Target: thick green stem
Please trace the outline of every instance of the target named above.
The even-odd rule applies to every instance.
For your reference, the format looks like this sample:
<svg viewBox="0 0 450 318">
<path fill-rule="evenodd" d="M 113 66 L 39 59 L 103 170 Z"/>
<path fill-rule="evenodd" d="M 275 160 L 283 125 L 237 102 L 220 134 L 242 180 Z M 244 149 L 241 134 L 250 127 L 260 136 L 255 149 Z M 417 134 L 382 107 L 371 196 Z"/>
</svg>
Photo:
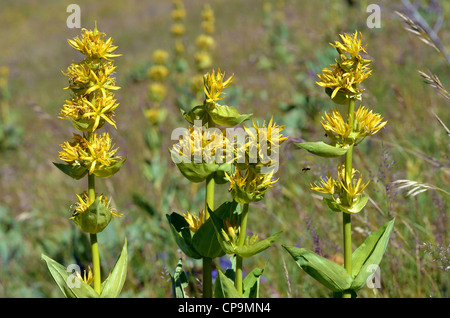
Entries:
<svg viewBox="0 0 450 318">
<path fill-rule="evenodd" d="M 97 238 L 97 234 L 90 234 L 91 247 L 92 255 L 93 273 L 94 285 L 94 289 L 100 296 L 101 292 L 101 279 L 100 264 L 99 251 Z"/>
<path fill-rule="evenodd" d="M 211 211 L 214 211 L 214 192 L 215 188 L 214 175 L 213 175 L 206 177 L 206 186 L 205 205 L 205 209 L 206 221 L 209 217 L 209 215 L 208 206 Z"/>
<path fill-rule="evenodd" d="M 212 259 L 206 257 L 202 259 L 203 263 L 203 298 L 212 298 Z M 214 175 L 207 176 L 206 183 L 205 208 L 205 215 L 206 221 L 210 216 L 208 208 L 212 211 L 214 210 L 214 190 L 215 188 Z"/>
<path fill-rule="evenodd" d="M 243 210 L 240 217 L 241 217 L 240 223 L 238 243 L 238 247 L 240 247 L 244 245 L 247 225 L 248 213 L 249 204 L 247 203 L 243 205 Z M 242 296 L 243 292 L 243 261 L 242 257 L 236 255 L 236 269 L 235 286 L 240 296 Z"/>
<path fill-rule="evenodd" d="M 349 275 L 353 274 L 352 273 L 352 250 L 351 227 L 351 214 L 343 213 L 343 232 L 344 254 L 344 267 Z M 349 148 L 346 154 L 345 159 L 345 172 L 346 178 L 348 183 L 352 182 L 352 165 L 353 143 Z M 348 115 L 347 119 L 350 126 L 351 132 L 353 131 L 354 119 L 355 99 L 350 99 L 348 110 Z M 343 298 L 350 298 L 352 294 L 344 292 L 343 294 Z"/>
<path fill-rule="evenodd" d="M 212 258 L 205 257 L 202 259 L 203 271 L 203 298 L 212 298 Z"/>
<path fill-rule="evenodd" d="M 101 292 L 101 276 L 100 265 L 99 250 L 97 238 L 97 234 L 90 234 L 91 247 L 92 257 L 93 273 L 94 285 L 94 289 L 99 295 Z M 88 191 L 89 205 L 94 203 L 96 195 L 95 194 L 95 176 L 88 174 Z"/>
</svg>

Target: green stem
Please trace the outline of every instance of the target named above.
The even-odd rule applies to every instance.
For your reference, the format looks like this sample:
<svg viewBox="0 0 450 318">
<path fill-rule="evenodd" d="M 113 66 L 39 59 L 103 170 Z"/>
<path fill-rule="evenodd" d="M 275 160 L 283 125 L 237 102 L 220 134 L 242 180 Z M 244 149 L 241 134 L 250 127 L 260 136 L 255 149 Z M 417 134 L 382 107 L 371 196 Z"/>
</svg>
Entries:
<svg viewBox="0 0 450 318">
<path fill-rule="evenodd" d="M 241 215 L 240 226 L 239 231 L 238 246 L 239 247 L 243 246 L 245 241 L 245 237 L 247 225 L 248 214 L 248 210 L 249 204 L 247 203 L 243 205 L 243 210 Z M 243 260 L 241 256 L 237 255 L 236 256 L 236 269 L 235 286 L 240 296 L 242 296 L 243 292 Z"/>
<path fill-rule="evenodd" d="M 212 259 L 205 257 L 202 259 L 203 265 L 203 298 L 212 298 Z M 205 208 L 205 219 L 207 220 L 210 216 L 208 208 L 212 211 L 214 210 L 214 190 L 215 188 L 214 175 L 207 176 L 206 183 Z"/>
<path fill-rule="evenodd" d="M 100 296 L 101 292 L 101 277 L 100 266 L 99 251 L 97 238 L 97 234 L 90 234 L 91 247 L 92 253 L 93 274 L 94 284 L 94 289 Z"/>
<path fill-rule="evenodd" d="M 209 215 L 208 206 L 211 211 L 214 211 L 214 192 L 215 188 L 214 175 L 213 175 L 206 177 L 206 186 L 205 205 L 205 211 L 206 221 L 209 217 Z"/>
<path fill-rule="evenodd" d="M 100 263 L 98 242 L 97 238 L 97 234 L 90 234 L 91 249 L 92 257 L 93 275 L 94 285 L 94 289 L 100 296 L 101 292 L 101 278 Z M 96 198 L 95 185 L 95 176 L 88 173 L 88 193 L 89 205 L 93 204 Z M 93 137 L 93 133 L 89 131 L 88 136 L 89 142 L 92 142 Z"/>
<path fill-rule="evenodd" d="M 101 280 L 100 263 L 98 243 L 97 238 L 97 234 L 90 234 L 91 247 L 92 257 L 93 272 L 94 284 L 94 289 L 99 295 L 101 292 Z M 93 204 L 95 200 L 95 175 L 88 175 L 88 189 L 89 205 Z"/>
<path fill-rule="evenodd" d="M 203 270 L 203 298 L 212 298 L 212 258 L 206 257 L 205 256 L 202 260 Z"/>
<path fill-rule="evenodd" d="M 343 232 L 344 254 L 344 267 L 349 275 L 353 274 L 352 273 L 352 251 L 351 228 L 351 214 L 343 212 Z M 352 182 L 352 165 L 353 143 L 349 148 L 346 154 L 345 159 L 345 172 L 346 178 L 348 183 Z M 355 101 L 354 99 L 350 99 L 347 118 L 350 126 L 351 132 L 353 131 L 354 117 Z M 351 298 L 351 293 L 343 292 L 343 298 Z"/>
</svg>

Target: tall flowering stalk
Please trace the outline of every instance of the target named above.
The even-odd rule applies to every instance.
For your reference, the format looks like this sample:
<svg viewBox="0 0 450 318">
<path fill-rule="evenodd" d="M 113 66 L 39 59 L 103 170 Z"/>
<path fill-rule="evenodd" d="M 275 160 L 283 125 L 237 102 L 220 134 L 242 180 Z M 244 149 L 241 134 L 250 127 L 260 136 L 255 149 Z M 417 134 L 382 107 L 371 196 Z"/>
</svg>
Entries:
<svg viewBox="0 0 450 318">
<path fill-rule="evenodd" d="M 215 29 L 215 16 L 213 10 L 209 4 L 205 4 L 201 13 L 202 18 L 201 27 L 203 32 L 196 37 L 195 42 L 196 50 L 194 54 L 194 59 L 196 72 L 191 79 L 191 87 L 194 93 L 199 96 L 202 92 L 203 88 L 203 76 L 211 66 L 213 62 L 212 52 L 216 44 L 213 36 Z"/>
<path fill-rule="evenodd" d="M 74 278 L 75 282 L 71 281 L 70 273 L 61 265 L 44 255 L 42 257 L 46 262 L 51 274 L 66 297 L 117 297 L 122 289 L 126 273 L 127 264 L 126 241 L 123 247 L 122 252 L 116 264 L 109 277 L 102 284 L 100 266 L 99 247 L 97 235 L 105 229 L 113 217 L 119 217 L 123 215 L 111 208 L 110 199 L 102 194 L 98 195 L 96 191 L 96 178 L 107 178 L 117 173 L 127 158 L 117 155 L 118 148 L 114 147 L 112 140 L 107 132 L 100 133 L 97 131 L 107 123 L 116 128 L 116 123 L 114 119 L 115 111 L 119 105 L 113 93 L 120 88 L 115 84 L 113 58 L 121 55 L 113 53 L 118 48 L 112 44 L 112 38 L 105 39 L 106 34 L 99 31 L 95 25 L 94 30 L 82 29 L 81 37 L 76 37 L 72 40 L 68 40 L 69 45 L 86 56 L 81 62 L 71 64 L 63 74 L 69 78 L 69 86 L 65 88 L 72 91 L 71 99 L 66 100 L 59 114 L 59 118 L 69 120 L 79 132 L 73 134 L 72 140 L 64 142 L 59 153 L 59 158 L 65 163 L 55 163 L 56 167 L 75 180 L 79 180 L 87 176 L 88 186 L 87 191 L 76 195 L 78 201 L 73 204 L 73 212 L 70 218 L 77 224 L 82 231 L 89 234 L 91 243 L 92 259 L 92 269 L 82 277 L 78 271 Z M 93 281 L 93 288 L 89 287 Z"/>
<path fill-rule="evenodd" d="M 226 173 L 231 174 L 234 168 L 232 161 L 228 160 L 223 152 L 229 142 L 224 128 L 235 126 L 250 118 L 251 114 L 241 115 L 234 107 L 218 104 L 224 97 L 221 92 L 232 83 L 233 75 L 226 80 L 224 75 L 219 69 L 218 72 L 213 71 L 203 76 L 203 83 L 204 99 L 203 104 L 199 105 L 184 113 L 184 117 L 190 125 L 187 129 L 183 129 L 178 142 L 171 150 L 172 159 L 176 164 L 181 173 L 191 182 L 205 184 L 205 207 L 197 214 L 187 212 L 183 214 L 173 213 L 167 216 L 175 239 L 179 247 L 186 255 L 195 259 L 202 259 L 203 265 L 203 297 L 213 297 L 212 278 L 212 271 L 213 259 L 224 255 L 215 230 L 211 215 L 215 209 L 215 183 L 222 184 L 227 182 Z"/>
<path fill-rule="evenodd" d="M 183 73 L 187 70 L 188 65 L 184 56 L 185 52 L 185 46 L 183 40 L 186 31 L 184 23 L 186 16 L 186 11 L 182 0 L 173 0 L 173 9 L 171 13 L 173 23 L 171 27 L 171 33 L 174 40 L 173 57 L 174 68 L 177 74 L 179 75 Z M 177 77 L 179 80 L 180 76 Z"/>
<path fill-rule="evenodd" d="M 204 103 L 183 114 L 185 118 L 192 125 L 181 136 L 178 143 L 171 150 L 172 158 L 183 175 L 193 182 L 206 182 L 205 209 L 196 215 L 188 212 L 184 214 L 173 213 L 168 217 L 174 237 L 180 248 L 190 257 L 203 259 L 203 295 L 210 298 L 213 294 L 210 270 L 212 259 L 226 254 L 236 255 L 235 278 L 232 282 L 225 274 L 218 270 L 218 276 L 214 285 L 214 297 L 257 297 L 259 282 L 263 270 L 255 269 L 243 279 L 243 259 L 261 252 L 271 246 L 282 232 L 274 234 L 262 240 L 258 240 L 258 235 L 246 236 L 249 204 L 261 200 L 269 188 L 276 182 L 273 178 L 278 162 L 274 158 L 278 159 L 279 145 L 287 139 L 279 133 L 285 128 L 279 126 L 271 119 L 269 123 L 257 124 L 254 120 L 252 126 L 241 128 L 236 126 L 251 118 L 252 114 L 241 115 L 234 107 L 221 104 L 223 90 L 231 85 L 233 76 L 226 79 L 220 71 L 204 74 Z M 232 200 L 224 203 L 215 208 L 214 196 L 215 184 L 223 184 L 228 182 Z"/>
<path fill-rule="evenodd" d="M 236 147 L 236 169 L 234 173 L 226 176 L 230 184 L 230 191 L 234 201 L 242 205 L 242 209 L 222 220 L 223 225 L 216 221 L 216 228 L 220 233 L 219 241 L 227 254 L 236 255 L 235 278 L 234 283 L 238 296 L 257 297 L 258 295 L 250 295 L 251 287 L 244 284 L 243 265 L 243 259 L 256 255 L 271 246 L 282 232 L 276 233 L 263 240 L 258 240 L 258 235 L 246 236 L 250 203 L 262 200 L 267 192 L 278 180 L 274 178 L 274 174 L 278 168 L 280 146 L 288 137 L 281 135 L 284 126 L 278 126 L 272 119 L 267 123 L 257 124 L 254 120 L 252 126 L 244 128 L 248 137 L 242 148 Z M 254 277 L 259 278 L 262 273 L 261 269 L 255 269 L 248 277 Z"/>
<path fill-rule="evenodd" d="M 343 220 L 343 234 L 344 268 L 306 249 L 291 247 L 285 247 L 301 268 L 338 295 L 346 298 L 356 296 L 356 291 L 363 287 L 378 266 L 384 253 L 395 220 L 388 221 L 383 227 L 371 234 L 361 246 L 353 252 L 351 236 L 351 216 L 362 211 L 368 201 L 368 196 L 364 192 L 367 185 L 359 171 L 353 168 L 353 148 L 366 138 L 373 135 L 387 124 L 379 114 L 374 113 L 365 106 L 360 106 L 355 111 L 355 102 L 362 100 L 363 88 L 359 85 L 371 75 L 372 71 L 368 66 L 372 61 L 362 57 L 361 52 L 367 53 L 362 45 L 362 35 L 357 33 L 340 35 L 340 40 L 331 45 L 338 51 L 338 57 L 335 64 L 323 69 L 322 74 L 317 74 L 320 80 L 316 83 L 324 89 L 334 103 L 338 105 L 347 106 L 345 120 L 338 108 L 332 108 L 329 113 L 325 112 L 322 116 L 321 124 L 331 142 L 308 142 L 295 144 L 315 155 L 329 158 L 344 157 L 341 163 L 337 165 L 337 177 L 333 177 L 330 171 L 325 178 L 321 177 L 320 181 L 311 185 L 311 189 L 323 196 L 323 201 L 332 211 L 342 212 Z"/>
</svg>

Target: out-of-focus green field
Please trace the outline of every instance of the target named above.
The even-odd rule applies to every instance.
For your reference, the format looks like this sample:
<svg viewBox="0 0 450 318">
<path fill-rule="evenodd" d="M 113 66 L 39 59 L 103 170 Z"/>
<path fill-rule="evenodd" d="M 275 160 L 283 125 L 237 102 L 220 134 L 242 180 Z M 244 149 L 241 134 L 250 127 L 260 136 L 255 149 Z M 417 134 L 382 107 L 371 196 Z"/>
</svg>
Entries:
<svg viewBox="0 0 450 318">
<path fill-rule="evenodd" d="M 393 11 L 401 8 L 401 1 L 381 1 L 381 29 L 368 29 L 366 23 L 368 1 L 361 1 L 359 6 L 349 7 L 346 1 L 284 1 L 284 52 L 274 52 L 270 45 L 270 31 L 264 27 L 263 0 L 208 0 L 216 16 L 214 67 L 236 76 L 224 102 L 244 113 L 253 113 L 258 120 L 269 120 L 272 115 L 278 124 L 286 125 L 285 131 L 290 137 L 313 141 L 324 139 L 320 123 L 320 113 L 334 106 L 321 87 L 315 84 L 317 72 L 335 61 L 335 50 L 328 44 L 337 40 L 339 33 L 361 31 L 373 64 L 373 75 L 365 83 L 366 90 L 363 103 L 388 120 L 386 128 L 357 147 L 354 164 L 371 183 L 366 191 L 372 199 L 363 211 L 352 218 L 354 249 L 361 244 L 366 236 L 396 216 L 395 228 L 380 267 L 380 289 L 361 289 L 359 297 L 448 297 L 448 221 L 449 195 L 432 189 L 410 197 L 391 183 L 396 180 L 405 179 L 427 183 L 449 192 L 449 136 L 434 114 L 450 127 L 449 102 L 423 81 L 417 70 L 435 73 L 446 87 L 450 88 L 450 65 L 440 54 L 403 28 L 404 24 Z M 68 45 L 67 40 L 79 34 L 80 30 L 66 28 L 67 6 L 74 1 L 22 1 L 0 2 L 0 66 L 9 67 L 9 112 L 15 127 L 21 131 L 15 148 L 0 152 L 0 297 L 62 297 L 40 255 L 44 253 L 62 264 L 90 264 L 89 240 L 69 218 L 75 195 L 88 188 L 84 181 L 75 181 L 60 172 L 51 162 L 58 162 L 59 145 L 70 138 L 74 130 L 70 122 L 58 119 L 59 110 L 69 95 L 66 78 L 61 72 L 73 61 L 79 61 L 81 56 Z M 186 127 L 176 102 L 179 93 L 168 84 L 169 93 L 163 103 L 169 115 L 158 128 L 162 144 L 150 152 L 144 137 L 151 125 L 141 112 L 149 105 L 146 74 L 154 49 L 173 51 L 171 1 L 80 1 L 82 27 L 92 29 L 96 20 L 100 31 L 112 37 L 122 56 L 115 60 L 117 81 L 121 88 L 116 94 L 120 105 L 116 112 L 117 130 L 107 128 L 123 156 L 129 156 L 121 171 L 109 179 L 97 181 L 98 191 L 110 195 L 123 218 L 113 220 L 106 230 L 98 235 L 104 276 L 112 267 L 126 237 L 129 255 L 128 276 L 121 297 L 172 297 L 170 276 L 181 256 L 184 269 L 200 280 L 201 263 L 188 258 L 181 253 L 171 235 L 165 215 L 172 212 L 199 211 L 205 202 L 203 184 L 192 186 L 170 160 L 167 149 L 173 142 L 169 137 L 174 127 Z M 311 156 L 288 141 L 283 148 L 277 186 L 269 191 L 263 200 L 250 206 L 248 230 L 265 237 L 280 230 L 284 231 L 278 242 L 268 250 L 244 262 L 246 272 L 256 267 L 265 268 L 260 290 L 260 297 L 331 297 L 329 292 L 301 270 L 280 245 L 295 245 L 311 249 L 337 262 L 342 261 L 341 215 L 329 211 L 308 186 L 340 162 Z M 186 15 L 186 57 L 192 72 L 196 36 L 201 33 L 201 11 L 206 1 L 185 0 Z M 449 3 L 442 0 L 443 24 L 438 33 L 443 44 L 450 50 Z M 216 205 L 231 198 L 224 185 L 217 187 Z M 145 163 L 156 157 L 161 156 L 160 163 L 153 161 L 154 173 L 162 181 L 154 182 Z M 436 15 L 423 0 L 422 14 L 429 21 L 436 20 Z M 193 283 L 187 294 L 199 296 Z"/>
</svg>

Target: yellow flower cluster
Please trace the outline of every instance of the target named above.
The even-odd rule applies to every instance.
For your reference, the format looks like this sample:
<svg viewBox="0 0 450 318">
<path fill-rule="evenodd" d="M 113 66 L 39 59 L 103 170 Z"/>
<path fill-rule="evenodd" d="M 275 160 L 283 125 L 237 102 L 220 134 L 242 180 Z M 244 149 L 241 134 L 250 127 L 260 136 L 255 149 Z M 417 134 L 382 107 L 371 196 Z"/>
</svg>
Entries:
<svg viewBox="0 0 450 318">
<path fill-rule="evenodd" d="M 96 27 L 93 31 L 85 29 L 81 29 L 82 35 L 80 39 L 77 35 L 73 40 L 68 40 L 68 43 L 75 49 L 79 51 L 83 54 L 89 59 L 94 61 L 102 59 L 111 60 L 110 58 L 122 56 L 119 54 L 112 54 L 118 48 L 112 44 L 113 40 L 112 38 L 108 38 L 108 40 L 104 41 L 106 34 L 98 31 Z"/>
<path fill-rule="evenodd" d="M 181 55 L 185 50 L 183 42 L 182 37 L 185 33 L 185 27 L 183 23 L 184 19 L 185 19 L 186 13 L 183 2 L 182 0 L 173 0 L 174 8 L 172 12 L 173 26 L 172 24 L 171 31 L 172 34 L 175 38 L 175 52 L 177 56 Z"/>
<path fill-rule="evenodd" d="M 245 175 L 241 175 L 240 169 L 236 169 L 236 173 L 229 175 L 225 172 L 226 177 L 230 183 L 230 191 L 235 201 L 243 204 L 252 202 L 259 201 L 263 198 L 267 190 L 275 184 L 279 179 L 274 180 L 273 176 L 273 172 L 261 174 L 256 172 L 251 168 L 247 168 Z"/>
<path fill-rule="evenodd" d="M 96 170 L 101 170 L 111 166 L 121 160 L 121 157 L 115 155 L 118 149 L 119 148 L 113 149 L 112 142 L 108 133 L 103 133 L 102 135 L 94 134 L 91 140 L 88 140 L 84 137 L 78 134 L 74 133 L 73 142 L 66 141 L 61 146 L 63 150 L 59 152 L 60 159 L 71 165 L 78 166 L 82 166 L 88 168 L 89 174 L 93 174 Z"/>
<path fill-rule="evenodd" d="M 145 108 L 143 112 L 145 116 L 153 126 L 153 127 L 157 127 L 165 118 L 167 114 L 167 110 L 161 107 L 161 103 L 164 99 L 167 93 L 167 90 L 165 84 L 166 79 L 169 74 L 169 70 L 166 66 L 169 58 L 169 55 L 167 51 L 158 49 L 153 52 L 152 58 L 153 64 L 148 71 L 148 77 L 152 80 L 148 86 L 148 92 L 149 98 L 153 103 L 150 108 Z"/>
<path fill-rule="evenodd" d="M 202 25 L 201 23 L 202 28 L 206 34 L 210 34 L 214 33 L 215 27 L 215 17 L 214 12 L 210 5 L 206 3 L 201 14 L 202 18 Z"/>
<path fill-rule="evenodd" d="M 73 207 L 74 207 L 75 210 L 72 215 L 71 219 L 73 219 L 79 215 L 85 212 L 89 207 L 89 198 L 87 193 L 85 192 L 84 192 L 80 195 L 76 195 L 79 201 L 75 203 Z M 108 208 L 113 216 L 118 217 L 123 216 L 110 207 L 110 202 L 108 198 L 106 196 L 100 195 L 98 198 L 101 203 L 107 208 Z"/>
<path fill-rule="evenodd" d="M 198 216 L 195 215 L 188 212 L 187 210 L 187 214 L 182 214 L 189 225 L 189 229 L 193 232 L 196 232 L 206 221 L 206 215 L 204 210 L 203 210 L 199 212 Z"/>
<path fill-rule="evenodd" d="M 272 117 L 266 127 L 265 121 L 262 125 L 257 123 L 253 119 L 253 125 L 249 128 L 244 126 L 245 131 L 249 134 L 249 141 L 246 146 L 246 162 L 249 162 L 249 158 L 251 150 L 252 144 L 256 145 L 256 153 L 261 162 L 264 164 L 268 163 L 271 157 L 275 155 L 279 155 L 279 151 L 280 145 L 289 138 L 281 133 L 284 130 L 285 126 L 279 126 L 274 122 Z"/>
<path fill-rule="evenodd" d="M 360 52 L 366 52 L 364 47 L 361 46 L 362 36 L 356 32 L 352 35 L 344 34 L 345 35 L 340 35 L 342 42 L 335 41 L 335 44 L 330 44 L 339 52 L 339 60 L 336 60 L 336 64 L 331 64 L 329 67 L 322 70 L 322 74 L 318 74 L 320 81 L 315 82 L 320 86 L 330 89 L 329 93 L 333 100 L 339 92 L 343 96 L 343 100 L 351 98 L 360 99 L 361 93 L 365 90 L 356 86 L 369 77 L 372 72 L 367 65 L 372 61 L 362 58 Z"/>
<path fill-rule="evenodd" d="M 124 160 L 117 154 L 118 148 L 114 148 L 110 135 L 106 132 L 99 134 L 95 132 L 107 123 L 117 129 L 116 123 L 113 118 L 115 114 L 114 112 L 119 105 L 114 95 L 113 91 L 120 89 L 115 83 L 113 59 L 121 55 L 113 53 L 117 48 L 113 43 L 113 38 L 106 39 L 106 34 L 99 31 L 96 24 L 94 30 L 82 29 L 81 34 L 72 40 L 68 40 L 69 45 L 86 56 L 80 63 L 73 62 L 63 74 L 69 78 L 69 85 L 64 89 L 69 89 L 73 92 L 71 98 L 65 102 L 59 114 L 59 118 L 72 120 L 73 126 L 82 133 L 74 133 L 72 141 L 67 141 L 60 145 L 62 149 L 59 153 L 59 158 L 66 163 L 63 171 L 76 179 L 83 177 L 86 173 L 104 178 L 110 176 L 118 171 Z M 89 199 L 88 194 L 77 195 L 79 200 L 72 218 L 75 218 L 84 212 L 93 203 L 93 198 Z M 99 200 L 110 212 L 114 216 L 121 216 L 110 208 L 108 198 L 100 196 Z"/>
<path fill-rule="evenodd" d="M 208 163 L 209 162 L 224 163 L 226 159 L 225 153 L 224 151 L 227 147 L 228 140 L 224 129 L 218 129 L 215 131 L 205 129 L 204 127 L 188 126 L 189 135 L 180 137 L 179 142 L 171 147 L 175 152 L 184 157 L 191 162 L 195 162 L 199 161 Z M 218 149 L 222 153 L 215 153 Z M 209 154 L 209 157 L 205 156 Z"/>
<path fill-rule="evenodd" d="M 199 92 L 201 91 L 201 78 L 207 69 L 210 68 L 213 62 L 212 55 L 211 56 L 212 51 L 215 46 L 215 41 L 212 35 L 214 33 L 215 25 L 215 21 L 214 12 L 209 4 L 205 4 L 201 13 L 202 17 L 202 21 L 201 25 L 203 30 L 203 34 L 198 35 L 195 42 L 196 44 L 197 50 L 194 54 L 195 63 L 197 70 L 197 74 L 193 76 L 191 81 L 191 85 L 194 91 Z"/>
<path fill-rule="evenodd" d="M 279 149 L 281 144 L 289 138 L 281 133 L 285 126 L 277 126 L 272 117 L 267 126 L 265 122 L 258 124 L 253 120 L 253 125 L 249 127 L 244 126 L 244 130 L 247 132 L 248 138 L 244 146 L 246 150 L 242 151 L 237 147 L 235 147 L 235 155 L 237 163 L 235 173 L 226 176 L 230 184 L 230 191 L 237 202 L 242 203 L 247 203 L 261 200 L 269 188 L 279 180 L 273 180 L 274 166 L 279 164 Z M 266 170 L 261 169 L 266 167 Z"/>
<path fill-rule="evenodd" d="M 85 269 L 83 277 L 78 271 L 76 271 L 76 275 L 79 280 L 89 285 L 93 282 L 93 274 L 90 266 L 88 266 L 88 272 L 86 277 L 86 271 Z"/>
<path fill-rule="evenodd" d="M 81 122 L 85 121 L 93 124 L 87 126 L 87 131 L 94 130 L 101 128 L 106 121 L 117 129 L 114 119 L 114 111 L 119 105 L 114 98 L 114 94 L 107 91 L 105 97 L 95 94 L 94 93 L 90 101 L 85 95 L 76 95 L 70 100 L 66 100 L 59 114 L 59 118 L 64 119 L 71 119 L 77 122 Z"/>
<path fill-rule="evenodd" d="M 221 72 L 219 68 L 216 76 L 214 69 L 212 73 L 208 73 L 203 76 L 203 84 L 204 90 L 206 97 L 206 102 L 215 104 L 219 100 L 220 100 L 226 97 L 222 96 L 221 98 L 222 91 L 230 85 L 231 85 L 234 74 L 230 76 L 227 80 L 224 81 L 225 74 Z"/>
<path fill-rule="evenodd" d="M 324 179 L 322 176 L 320 179 L 320 184 L 311 184 L 310 188 L 315 191 L 320 193 L 326 195 L 326 198 L 330 199 L 337 205 L 345 209 L 349 213 L 356 213 L 360 211 L 353 208 L 358 202 L 363 193 L 363 190 L 368 186 L 369 182 L 362 184 L 362 177 L 358 170 L 352 168 L 352 175 L 350 179 L 347 175 L 346 177 L 345 165 L 338 165 L 338 179 L 333 179 L 330 172 L 328 172 L 328 176 Z M 358 174 L 358 178 L 354 177 Z"/>
<path fill-rule="evenodd" d="M 230 221 L 229 217 L 223 221 L 224 227 L 221 231 L 221 235 L 223 236 L 224 240 L 230 244 L 234 247 L 236 247 L 238 242 L 240 228 L 237 225 L 235 218 L 234 218 Z"/>
<path fill-rule="evenodd" d="M 373 113 L 372 111 L 361 105 L 354 114 L 353 125 L 351 128 L 349 122 L 344 120 L 341 114 L 336 108 L 332 108 L 329 114 L 325 112 L 322 118 L 321 124 L 329 137 L 337 142 L 338 146 L 345 147 L 348 145 L 353 144 L 357 145 L 361 142 L 368 136 L 374 135 L 376 133 L 388 123 L 382 119 L 380 114 Z"/>
</svg>

